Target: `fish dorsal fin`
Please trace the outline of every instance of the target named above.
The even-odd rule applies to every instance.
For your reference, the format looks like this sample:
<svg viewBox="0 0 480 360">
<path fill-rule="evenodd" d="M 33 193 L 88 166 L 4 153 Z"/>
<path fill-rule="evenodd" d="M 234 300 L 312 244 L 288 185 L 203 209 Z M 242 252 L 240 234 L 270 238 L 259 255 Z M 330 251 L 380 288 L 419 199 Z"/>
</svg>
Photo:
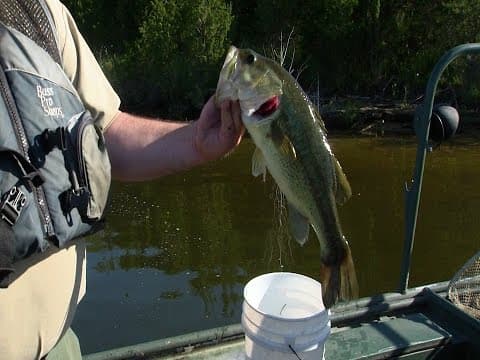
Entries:
<svg viewBox="0 0 480 360">
<path fill-rule="evenodd" d="M 314 104 L 310 102 L 309 105 L 310 112 L 311 112 L 315 120 L 315 122 L 321 129 L 325 134 L 327 134 L 327 130 L 324 122 L 317 108 Z"/>
<path fill-rule="evenodd" d="M 265 159 L 263 155 L 263 154 L 259 148 L 256 148 L 253 154 L 252 159 L 252 174 L 254 177 L 258 177 L 259 175 L 263 175 L 263 181 L 265 181 L 266 177 L 266 173 L 267 171 Z"/>
<path fill-rule="evenodd" d="M 305 244 L 308 239 L 310 224 L 307 218 L 300 214 L 296 208 L 288 202 L 288 220 L 290 232 L 294 239 L 302 246 Z"/>
<path fill-rule="evenodd" d="M 336 158 L 332 156 L 332 161 L 334 166 L 335 172 L 335 192 L 336 200 L 338 204 L 343 204 L 352 196 L 352 191 L 348 180 L 340 164 Z"/>
<path fill-rule="evenodd" d="M 332 153 L 332 163 L 334 170 L 334 191 L 337 204 L 343 204 L 351 197 L 352 193 L 351 187 L 345 174 L 342 169 L 340 164 Z M 322 130 L 324 134 L 327 134 L 327 130 L 325 124 L 322 119 L 316 107 L 310 101 L 309 108 L 313 117 L 315 118 L 315 124 Z"/>
</svg>

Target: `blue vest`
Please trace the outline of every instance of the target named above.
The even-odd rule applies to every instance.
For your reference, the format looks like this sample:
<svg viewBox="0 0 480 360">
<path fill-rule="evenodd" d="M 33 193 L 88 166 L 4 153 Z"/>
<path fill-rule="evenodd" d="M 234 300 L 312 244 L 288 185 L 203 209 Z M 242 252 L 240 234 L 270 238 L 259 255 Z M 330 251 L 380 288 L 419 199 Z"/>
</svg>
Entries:
<svg viewBox="0 0 480 360">
<path fill-rule="evenodd" d="M 0 8 L 0 287 L 6 287 L 15 262 L 51 247 L 65 247 L 71 240 L 97 230 L 102 223 L 110 184 L 110 164 L 102 133 L 96 126 L 71 83 L 59 64 L 60 56 L 57 49 L 53 22 L 43 1 L 35 0 L 9 0 L 5 6 L 9 9 Z M 19 14 L 15 12 L 31 12 L 31 14 Z"/>
</svg>

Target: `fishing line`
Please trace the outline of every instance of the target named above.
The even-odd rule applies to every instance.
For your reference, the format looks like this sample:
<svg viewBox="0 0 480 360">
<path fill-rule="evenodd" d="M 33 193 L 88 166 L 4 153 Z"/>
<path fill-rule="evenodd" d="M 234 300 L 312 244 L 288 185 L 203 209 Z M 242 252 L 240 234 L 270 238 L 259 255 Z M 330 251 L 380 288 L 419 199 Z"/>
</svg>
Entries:
<svg viewBox="0 0 480 360">
<path fill-rule="evenodd" d="M 275 237 L 279 250 L 279 264 L 282 271 L 284 267 L 283 259 L 284 260 L 283 255 L 285 252 L 287 260 L 289 259 L 288 254 L 292 260 L 293 256 L 290 241 L 290 237 L 288 229 L 288 219 L 286 203 L 286 199 L 284 195 L 280 190 L 278 186 L 275 185 L 274 192 L 275 192 L 274 207 L 274 217 L 277 221 L 278 226 L 275 227 L 276 231 L 276 235 Z"/>
<path fill-rule="evenodd" d="M 265 257 L 268 263 L 271 264 L 275 256 L 275 261 L 279 263 L 280 271 L 283 271 L 285 267 L 285 260 L 288 264 L 293 257 L 290 241 L 290 237 L 288 229 L 288 220 L 286 204 L 286 200 L 283 194 L 275 183 L 272 183 L 271 189 L 269 197 L 272 201 L 273 207 L 272 226 L 267 235 L 267 240 L 269 244 L 266 250 Z"/>
<path fill-rule="evenodd" d="M 282 233 L 281 231 L 283 223 L 283 216 L 285 207 L 284 202 L 284 197 L 277 186 L 275 186 L 275 199 L 274 204 L 278 205 L 278 221 L 279 225 L 277 229 L 277 236 L 275 237 L 277 241 L 277 243 L 279 250 L 279 262 L 280 268 L 284 269 L 283 268 L 282 259 L 283 248 L 282 250 Z M 274 205 L 274 207 L 277 207 L 277 206 Z M 274 217 L 276 217 L 275 214 Z M 275 208 L 274 211 L 275 213 Z"/>
</svg>

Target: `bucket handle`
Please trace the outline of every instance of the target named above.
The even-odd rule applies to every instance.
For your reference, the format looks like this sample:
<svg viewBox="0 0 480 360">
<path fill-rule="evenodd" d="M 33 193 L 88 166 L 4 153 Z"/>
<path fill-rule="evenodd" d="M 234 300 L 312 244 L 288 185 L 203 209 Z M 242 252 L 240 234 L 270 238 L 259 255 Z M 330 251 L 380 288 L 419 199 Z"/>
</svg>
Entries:
<svg viewBox="0 0 480 360">
<path fill-rule="evenodd" d="M 295 356 L 300 360 L 302 360 L 298 354 L 297 353 L 292 346 L 293 345 L 288 344 L 288 346 Z"/>
</svg>

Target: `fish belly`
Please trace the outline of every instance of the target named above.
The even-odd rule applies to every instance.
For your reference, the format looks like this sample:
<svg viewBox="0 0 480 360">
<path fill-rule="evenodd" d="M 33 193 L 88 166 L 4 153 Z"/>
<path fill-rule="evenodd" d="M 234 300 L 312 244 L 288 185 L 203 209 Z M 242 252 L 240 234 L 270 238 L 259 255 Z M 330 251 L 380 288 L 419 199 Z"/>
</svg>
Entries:
<svg viewBox="0 0 480 360">
<path fill-rule="evenodd" d="M 260 141 L 254 141 L 262 152 L 269 172 L 279 188 L 289 203 L 293 206 L 304 216 L 309 219 L 311 218 L 310 211 L 312 199 L 309 194 L 305 175 L 301 168 L 295 160 L 285 155 L 272 141 L 267 139 Z"/>
</svg>

